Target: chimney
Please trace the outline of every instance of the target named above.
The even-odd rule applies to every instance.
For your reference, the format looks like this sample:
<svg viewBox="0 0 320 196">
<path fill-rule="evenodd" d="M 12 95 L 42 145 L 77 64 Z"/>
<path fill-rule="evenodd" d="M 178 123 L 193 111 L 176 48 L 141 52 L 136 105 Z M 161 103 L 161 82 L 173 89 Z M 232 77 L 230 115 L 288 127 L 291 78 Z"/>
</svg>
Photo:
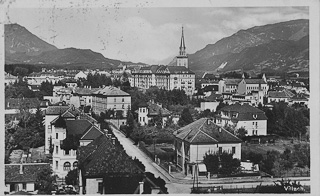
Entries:
<svg viewBox="0 0 320 196">
<path fill-rule="evenodd" d="M 144 191 L 144 182 L 139 182 L 139 194 L 142 194 Z"/>
<path fill-rule="evenodd" d="M 23 174 L 23 164 L 21 162 L 20 167 L 20 169 L 19 174 Z"/>
<path fill-rule="evenodd" d="M 115 144 L 115 137 L 110 138 L 112 139 L 112 144 L 116 145 Z"/>
</svg>

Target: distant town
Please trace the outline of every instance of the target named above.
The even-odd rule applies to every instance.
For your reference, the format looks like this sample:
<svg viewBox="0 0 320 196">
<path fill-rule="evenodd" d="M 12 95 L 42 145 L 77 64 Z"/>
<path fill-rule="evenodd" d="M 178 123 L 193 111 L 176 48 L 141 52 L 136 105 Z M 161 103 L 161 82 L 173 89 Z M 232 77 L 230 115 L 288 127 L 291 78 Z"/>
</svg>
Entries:
<svg viewBox="0 0 320 196">
<path fill-rule="evenodd" d="M 224 72 L 205 72 L 200 76 L 190 70 L 183 28 L 182 28 L 179 48 L 174 65 L 120 64 L 113 70 L 89 69 L 59 69 L 43 67 L 37 72 L 31 71 L 28 67 L 16 65 L 5 71 L 5 194 L 137 194 L 222 193 L 310 193 L 310 142 L 309 77 L 295 73 L 279 75 L 270 75 L 262 71 L 254 73 L 241 70 Z"/>
</svg>

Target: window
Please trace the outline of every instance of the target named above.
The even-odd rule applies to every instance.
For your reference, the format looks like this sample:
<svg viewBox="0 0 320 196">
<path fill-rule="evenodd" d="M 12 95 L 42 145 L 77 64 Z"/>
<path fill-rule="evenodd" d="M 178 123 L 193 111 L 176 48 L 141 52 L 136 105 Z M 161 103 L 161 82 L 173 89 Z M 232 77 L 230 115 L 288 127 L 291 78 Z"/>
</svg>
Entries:
<svg viewBox="0 0 320 196">
<path fill-rule="evenodd" d="M 258 123 L 258 122 L 256 122 L 255 124 L 257 127 Z"/>
<path fill-rule="evenodd" d="M 98 193 L 102 194 L 103 192 L 103 182 L 98 182 Z"/>
<path fill-rule="evenodd" d="M 58 133 L 56 133 L 56 139 L 58 139 Z"/>
<path fill-rule="evenodd" d="M 22 189 L 25 190 L 26 190 L 26 183 L 23 183 L 23 185 Z"/>
<path fill-rule="evenodd" d="M 56 146 L 56 154 L 58 154 L 58 146 Z"/>
<path fill-rule="evenodd" d="M 114 102 L 116 102 L 116 98 L 114 98 Z"/>
<path fill-rule="evenodd" d="M 232 154 L 235 154 L 236 150 L 236 147 L 232 147 Z"/>
<path fill-rule="evenodd" d="M 63 166 L 63 170 L 66 171 L 70 171 L 71 164 L 69 163 L 71 162 L 65 162 Z"/>
<path fill-rule="evenodd" d="M 143 117 L 143 123 L 145 121 L 145 117 Z"/>
<path fill-rule="evenodd" d="M 123 110 L 125 107 L 123 103 L 122 108 Z"/>
<path fill-rule="evenodd" d="M 56 170 L 58 170 L 58 161 L 56 161 Z"/>
<path fill-rule="evenodd" d="M 65 155 L 70 155 L 70 150 L 65 150 Z"/>
<path fill-rule="evenodd" d="M 78 165 L 78 162 L 77 161 L 73 163 L 73 169 L 77 169 Z"/>
<path fill-rule="evenodd" d="M 252 135 L 255 135 L 255 130 L 252 130 Z"/>
<path fill-rule="evenodd" d="M 219 154 L 222 154 L 222 147 L 219 147 Z"/>
<path fill-rule="evenodd" d="M 48 125 L 48 129 L 51 129 L 51 125 Z"/>
<path fill-rule="evenodd" d="M 122 98 L 122 102 L 124 102 L 124 98 Z"/>
</svg>

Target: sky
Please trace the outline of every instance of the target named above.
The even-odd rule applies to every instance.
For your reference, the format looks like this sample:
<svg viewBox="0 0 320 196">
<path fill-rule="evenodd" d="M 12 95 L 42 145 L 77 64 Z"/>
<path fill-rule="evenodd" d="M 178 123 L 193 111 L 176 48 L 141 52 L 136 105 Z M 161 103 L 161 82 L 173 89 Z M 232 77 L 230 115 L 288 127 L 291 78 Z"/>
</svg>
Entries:
<svg viewBox="0 0 320 196">
<path fill-rule="evenodd" d="M 5 23 L 16 23 L 24 27 L 37 36 L 47 42 L 54 45 L 59 48 L 67 48 L 71 47 L 85 49 L 89 49 L 102 54 L 107 58 L 115 59 L 124 61 L 141 62 L 151 64 L 167 64 L 178 54 L 181 35 L 181 27 L 183 26 L 184 30 L 186 49 L 187 53 L 191 54 L 203 48 L 208 44 L 213 44 L 222 38 L 230 36 L 240 30 L 262 25 L 297 19 L 309 19 L 309 8 L 305 6 L 259 7 L 174 7 L 150 7 L 146 6 L 130 7 L 112 6 L 100 7 L 92 6 L 79 7 L 75 6 L 61 7 L 13 7 L 6 10 Z"/>
</svg>

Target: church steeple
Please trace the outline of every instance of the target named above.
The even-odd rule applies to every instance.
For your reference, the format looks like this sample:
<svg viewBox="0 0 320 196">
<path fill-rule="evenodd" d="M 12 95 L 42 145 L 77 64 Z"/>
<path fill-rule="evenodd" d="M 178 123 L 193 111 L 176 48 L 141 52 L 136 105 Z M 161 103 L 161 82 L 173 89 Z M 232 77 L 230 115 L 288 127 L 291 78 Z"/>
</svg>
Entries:
<svg viewBox="0 0 320 196">
<path fill-rule="evenodd" d="M 180 49 L 179 54 L 181 56 L 185 56 L 186 54 L 186 50 L 185 52 L 186 47 L 185 46 L 184 36 L 183 25 L 182 28 L 182 32 L 181 41 L 179 49 Z"/>
</svg>

